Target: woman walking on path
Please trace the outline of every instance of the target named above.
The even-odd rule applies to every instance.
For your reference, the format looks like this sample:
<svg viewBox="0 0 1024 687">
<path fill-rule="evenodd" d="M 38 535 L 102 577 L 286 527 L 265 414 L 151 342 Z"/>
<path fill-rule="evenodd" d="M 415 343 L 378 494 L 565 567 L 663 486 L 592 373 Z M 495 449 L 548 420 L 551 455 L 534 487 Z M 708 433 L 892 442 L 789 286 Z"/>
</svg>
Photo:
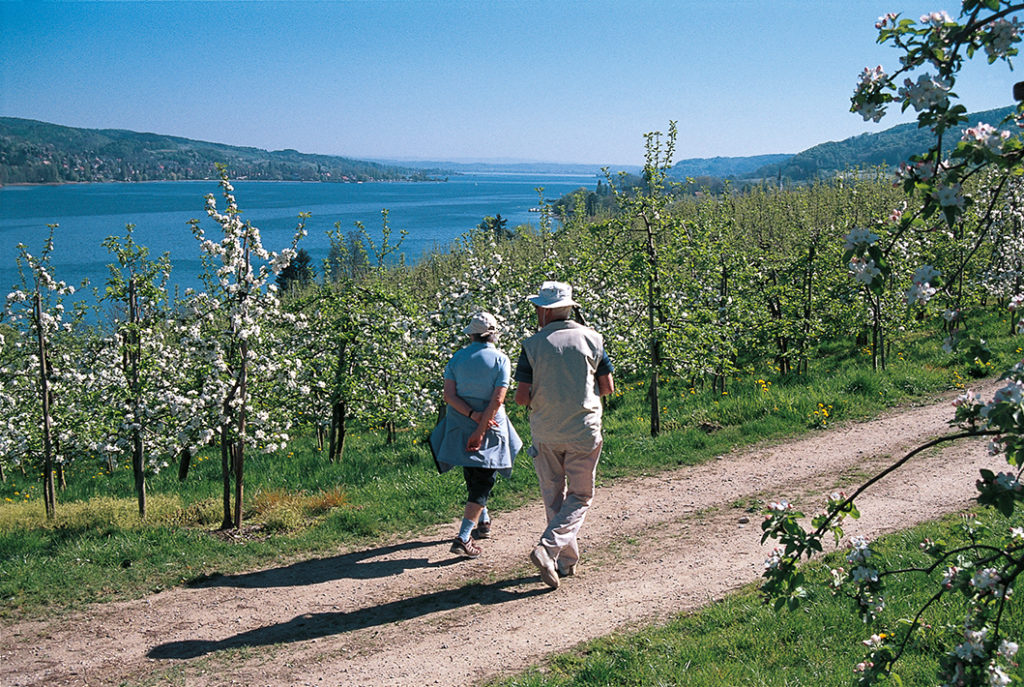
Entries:
<svg viewBox="0 0 1024 687">
<path fill-rule="evenodd" d="M 475 540 L 490 537 L 490 519 L 485 507 L 498 474 L 508 477 L 522 442 L 508 418 L 503 407 L 511 376 L 511 364 L 509 358 L 494 346 L 498 333 L 496 318 L 489 313 L 479 311 L 462 331 L 470 336 L 471 342 L 454 354 L 444 370 L 444 397 L 448 408 L 445 416 L 431 434 L 430 445 L 440 472 L 445 472 L 455 466 L 462 466 L 467 490 L 467 500 L 459 533 L 452 543 L 451 552 L 471 558 L 479 556 L 483 552 Z"/>
</svg>

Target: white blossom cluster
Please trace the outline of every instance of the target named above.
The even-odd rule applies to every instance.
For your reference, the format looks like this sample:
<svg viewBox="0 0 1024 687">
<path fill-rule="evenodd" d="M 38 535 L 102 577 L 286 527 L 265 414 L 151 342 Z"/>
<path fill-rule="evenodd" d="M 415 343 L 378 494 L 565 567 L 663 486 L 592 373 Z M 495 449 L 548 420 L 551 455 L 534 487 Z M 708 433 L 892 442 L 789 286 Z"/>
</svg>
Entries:
<svg viewBox="0 0 1024 687">
<path fill-rule="evenodd" d="M 1001 18 L 987 24 L 986 30 L 985 50 L 990 59 L 1004 59 L 1008 57 L 1014 45 L 1021 40 L 1021 24 L 1016 16 L 1011 19 Z"/>
</svg>

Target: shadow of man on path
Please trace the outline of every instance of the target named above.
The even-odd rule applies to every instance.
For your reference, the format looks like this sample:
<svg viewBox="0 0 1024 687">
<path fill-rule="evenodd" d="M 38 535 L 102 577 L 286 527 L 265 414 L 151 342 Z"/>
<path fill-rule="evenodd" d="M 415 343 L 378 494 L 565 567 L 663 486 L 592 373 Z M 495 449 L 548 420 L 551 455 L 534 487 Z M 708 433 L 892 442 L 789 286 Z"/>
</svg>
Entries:
<svg viewBox="0 0 1024 687">
<path fill-rule="evenodd" d="M 244 632 L 218 641 L 208 640 L 187 640 L 171 642 L 156 646 L 149 651 L 147 657 L 157 659 L 190 659 L 231 648 L 253 647 L 308 640 L 411 619 L 437 612 L 445 611 L 474 604 L 491 605 L 511 602 L 550 592 L 550 588 L 533 586 L 537 577 L 510 579 L 488 584 L 477 584 L 457 589 L 445 590 L 349 612 L 321 613 L 299 615 L 289 621 Z M 526 584 L 532 585 L 526 589 L 515 589 Z"/>
<path fill-rule="evenodd" d="M 326 558 L 303 561 L 286 566 L 260 571 L 235 575 L 217 575 L 198 578 L 189 582 L 188 586 L 201 588 L 206 587 L 268 588 L 310 585 L 342 579 L 377 579 L 399 575 L 406 570 L 422 568 L 441 567 L 457 563 L 460 559 L 455 557 L 432 562 L 427 557 L 403 557 L 390 560 L 371 560 L 399 553 L 448 544 L 450 539 L 439 541 L 413 541 Z"/>
</svg>

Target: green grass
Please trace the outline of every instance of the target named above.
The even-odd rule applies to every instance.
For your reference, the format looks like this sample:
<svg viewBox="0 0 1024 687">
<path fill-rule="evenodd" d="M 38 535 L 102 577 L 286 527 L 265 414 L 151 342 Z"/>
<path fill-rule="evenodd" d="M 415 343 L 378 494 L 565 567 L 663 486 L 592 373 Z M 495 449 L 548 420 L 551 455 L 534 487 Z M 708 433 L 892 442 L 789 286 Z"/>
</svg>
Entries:
<svg viewBox="0 0 1024 687">
<path fill-rule="evenodd" d="M 695 613 L 678 616 L 665 624 L 594 640 L 521 674 L 493 681 L 490 687 L 566 687 L 686 685 L 690 687 L 846 687 L 855 683 L 854 666 L 865 658 L 868 650 L 860 643 L 873 633 L 897 630 L 927 601 L 937 587 L 915 575 L 890 584 L 887 595 L 890 603 L 875 626 L 863 625 L 849 601 L 832 595 L 821 585 L 813 587 L 807 600 L 795 611 L 773 611 L 751 586 Z M 960 597 L 948 596 L 925 617 L 926 627 L 916 633 L 896 669 L 905 686 L 937 684 L 938 658 L 960 635 L 965 607 Z M 917 544 L 925 537 L 952 542 L 959 540 L 957 518 L 950 518 L 876 541 L 873 545 L 884 558 L 907 566 L 927 563 Z M 824 582 L 829 566 L 842 565 L 841 554 L 832 554 L 822 562 L 808 565 L 808 579 Z M 1002 622 L 1013 635 L 1024 625 L 1024 613 L 1018 604 Z M 982 518 L 1005 526 L 1007 520 L 988 512 Z M 1024 523 L 1024 515 L 1018 514 L 1014 525 Z"/>
<path fill-rule="evenodd" d="M 99 462 L 78 462 L 68 467 L 68 488 L 59 494 L 56 521 L 45 521 L 38 475 L 8 471 L 8 480 L 0 486 L 0 616 L 31 617 L 92 602 L 134 597 L 210 574 L 230 573 L 385 540 L 459 517 L 465 497 L 460 471 L 438 476 L 425 443 L 429 427 L 400 433 L 394 445 L 385 445 L 379 432 L 352 430 L 344 459 L 332 465 L 308 435 L 301 435 L 284 451 L 273 455 L 248 454 L 246 465 L 245 536 L 227 539 L 214 532 L 221 522 L 219 454 L 197 456 L 186 482 L 178 482 L 175 465 L 148 480 L 149 514 L 145 523 L 137 517 L 130 470 L 122 466 L 109 475 Z M 872 373 L 869 354 L 850 346 L 834 346 L 830 356 L 817 358 L 806 376 L 780 377 L 770 369 L 748 369 L 728 380 L 725 395 L 691 387 L 685 380 L 667 379 L 661 391 L 663 434 L 654 440 L 649 436 L 647 389 L 643 381 L 618 379 L 618 392 L 606 403 L 605 446 L 599 471 L 600 483 L 706 461 L 733 449 L 766 441 L 778 441 L 807 431 L 826 431 L 836 423 L 867 417 L 895 404 L 959 387 L 979 372 L 977 365 L 951 359 L 939 351 L 937 337 L 914 336 L 895 347 L 886 372 Z M 529 458 L 522 452 L 510 480 L 499 480 L 489 507 L 497 514 L 538 498 L 536 479 Z M 992 320 L 984 334 L 998 357 L 984 372 L 1000 370 L 1021 356 L 1017 339 L 1005 336 L 1006 323 Z M 523 408 L 509 407 L 513 421 L 528 441 L 528 422 Z"/>
</svg>

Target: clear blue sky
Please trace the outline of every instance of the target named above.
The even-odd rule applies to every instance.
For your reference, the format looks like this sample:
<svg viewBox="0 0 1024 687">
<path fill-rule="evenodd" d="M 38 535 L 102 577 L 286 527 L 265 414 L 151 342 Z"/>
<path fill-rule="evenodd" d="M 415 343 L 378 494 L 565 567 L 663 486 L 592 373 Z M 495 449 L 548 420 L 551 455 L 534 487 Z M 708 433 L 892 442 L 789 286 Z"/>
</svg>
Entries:
<svg viewBox="0 0 1024 687">
<path fill-rule="evenodd" d="M 877 125 L 848 112 L 850 96 L 862 67 L 896 64 L 896 50 L 876 44 L 875 18 L 890 10 L 917 19 L 923 12 L 944 9 L 956 16 L 960 5 L 947 0 L 736 0 L 702 1 L 604 0 L 412 1 L 358 0 L 327 2 L 45 2 L 0 0 L 0 114 L 80 127 L 133 129 L 238 145 L 369 158 L 457 160 L 486 158 L 627 165 L 642 163 L 644 131 L 665 130 L 672 119 L 680 126 L 676 159 L 797 152 L 818 143 L 882 129 L 908 119 L 888 117 Z M 1010 105 L 1012 84 L 1021 77 L 999 64 L 967 71 L 957 91 L 970 111 Z"/>
</svg>

